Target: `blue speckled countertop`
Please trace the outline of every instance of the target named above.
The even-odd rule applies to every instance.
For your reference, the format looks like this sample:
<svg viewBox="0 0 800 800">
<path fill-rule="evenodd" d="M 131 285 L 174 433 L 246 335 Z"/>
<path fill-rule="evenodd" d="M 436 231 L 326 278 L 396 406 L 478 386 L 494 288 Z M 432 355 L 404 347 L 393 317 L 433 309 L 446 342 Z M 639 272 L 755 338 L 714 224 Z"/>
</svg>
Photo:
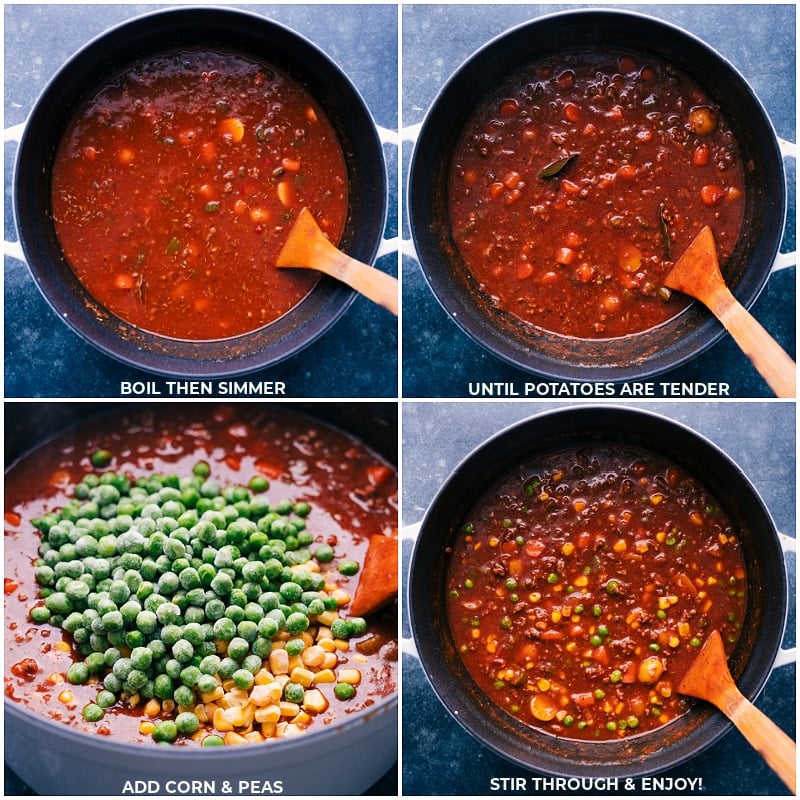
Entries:
<svg viewBox="0 0 800 800">
<path fill-rule="evenodd" d="M 779 137 L 795 142 L 795 5 L 745 5 L 733 4 L 720 5 L 625 5 L 625 10 L 647 14 L 678 26 L 699 37 L 734 64 L 759 97 Z M 437 94 L 454 71 L 482 45 L 509 29 L 541 15 L 587 6 L 558 4 L 434 5 L 407 5 L 402 8 L 403 42 L 402 126 L 406 132 L 421 122 Z M 415 259 L 407 255 L 402 266 L 404 322 L 402 337 L 403 352 L 402 389 L 404 397 L 467 397 L 469 382 L 503 382 L 521 385 L 532 376 L 492 356 L 460 329 L 443 310 L 428 287 Z M 724 381 L 730 383 L 732 397 L 770 397 L 771 392 L 728 335 L 693 361 L 658 378 L 667 381 Z M 793 357 L 795 350 L 795 268 L 774 272 L 751 312 Z M 789 252 L 795 249 L 795 163 L 786 161 L 789 202 L 788 220 L 781 251 Z M 407 167 L 412 153 L 412 140 L 404 143 L 403 163 Z M 407 228 L 403 233 L 405 240 L 412 236 Z"/>
<path fill-rule="evenodd" d="M 23 261 L 7 255 L 5 262 L 5 397 L 119 397 L 121 381 L 146 381 L 150 376 L 117 363 L 80 339 L 57 318 L 38 292 Z M 287 361 L 248 376 L 251 381 L 285 381 L 288 397 L 395 397 L 397 393 L 397 325 L 394 316 L 359 296 L 341 319 L 324 336 Z M 310 39 L 341 67 L 363 97 L 377 125 L 394 134 L 398 126 L 397 91 L 397 7 L 393 5 L 249 5 L 246 10 L 269 17 Z M 95 5 L 5 5 L 5 128 L 21 125 L 46 82 L 77 49 L 103 31 L 135 15 L 165 8 L 161 6 L 113 4 Z M 388 241 L 397 236 L 397 146 L 389 141 L 384 147 L 388 178 L 390 206 L 384 236 Z M 6 142 L 4 171 L 6 195 L 4 227 L 6 241 L 17 241 L 10 200 L 16 142 Z M 388 253 L 377 260 L 379 268 L 397 275 L 397 253 Z"/>
<path fill-rule="evenodd" d="M 641 403 L 644 410 L 675 419 L 710 439 L 736 462 L 760 494 L 781 533 L 795 537 L 795 404 L 774 401 L 749 403 Z M 456 723 L 436 697 L 414 655 L 403 654 L 403 709 L 402 764 L 403 792 L 407 795 L 491 795 L 491 778 L 532 778 L 534 774 L 511 764 L 480 745 Z M 489 436 L 522 419 L 566 404 L 545 403 L 453 402 L 428 403 L 403 403 L 403 526 L 410 526 L 421 520 L 435 494 L 454 468 Z M 681 780 L 702 778 L 702 790 L 684 793 L 696 795 L 785 795 L 787 789 L 733 728 L 718 743 L 690 761 L 666 772 L 663 776 Z M 775 668 L 756 705 L 792 737 L 795 733 L 796 667 L 792 664 Z M 787 554 L 789 581 L 789 618 L 783 646 L 795 646 L 796 556 Z M 406 576 L 414 543 L 403 541 L 403 572 Z M 626 792 L 620 780 L 619 796 L 675 794 L 663 791 Z M 410 636 L 408 620 L 403 616 L 403 638 Z M 580 791 L 586 796 L 596 792 Z"/>
</svg>

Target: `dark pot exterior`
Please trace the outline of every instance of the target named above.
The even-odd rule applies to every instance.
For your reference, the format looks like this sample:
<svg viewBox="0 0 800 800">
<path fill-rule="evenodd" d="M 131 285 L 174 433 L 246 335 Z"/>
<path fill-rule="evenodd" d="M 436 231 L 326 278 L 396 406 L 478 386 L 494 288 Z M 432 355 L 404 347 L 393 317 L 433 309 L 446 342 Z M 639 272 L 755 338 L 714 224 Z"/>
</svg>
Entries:
<svg viewBox="0 0 800 800">
<path fill-rule="evenodd" d="M 124 66 L 151 54 L 181 46 L 213 46 L 265 59 L 303 84 L 326 111 L 337 132 L 345 156 L 350 190 L 348 217 L 340 247 L 360 261 L 372 262 L 379 248 L 386 218 L 387 188 L 382 146 L 373 121 L 360 95 L 344 73 L 315 45 L 287 28 L 250 12 L 210 7 L 184 7 L 142 15 L 105 32 L 76 53 L 52 79 L 34 107 L 19 146 L 15 173 L 14 209 L 21 245 L 35 283 L 58 316 L 85 340 L 121 362 L 149 372 L 177 377 L 216 378 L 245 374 L 280 362 L 297 353 L 327 331 L 341 316 L 356 297 L 353 290 L 325 276 L 299 305 L 271 324 L 253 332 L 228 339 L 199 342 L 173 339 L 139 330 L 103 309 L 84 289 L 63 257 L 51 219 L 51 166 L 62 131 L 81 100 Z"/>
<path fill-rule="evenodd" d="M 492 751 L 516 764 L 540 773 L 566 777 L 634 777 L 658 773 L 687 761 L 718 740 L 731 727 L 725 716 L 697 700 L 689 712 L 656 731 L 607 742 L 585 742 L 558 738 L 520 723 L 494 706 L 471 679 L 457 653 L 447 622 L 445 589 L 448 564 L 446 554 L 472 504 L 490 482 L 537 453 L 582 442 L 621 442 L 653 451 L 682 466 L 699 478 L 724 506 L 740 536 L 748 569 L 748 605 L 742 634 L 729 661 L 732 674 L 744 695 L 752 701 L 766 684 L 781 645 L 787 613 L 787 581 L 785 564 L 773 520 L 753 486 L 735 463 L 715 445 L 689 428 L 655 414 L 610 406 L 568 408 L 535 416 L 498 433 L 475 450 L 456 468 L 435 497 L 422 522 L 409 571 L 407 599 L 412 631 L 422 666 L 438 698 L 454 718 L 465 730 Z"/>
<path fill-rule="evenodd" d="M 725 270 L 725 278 L 739 301 L 747 308 L 755 302 L 768 277 L 781 243 L 786 213 L 786 192 L 783 162 L 775 132 L 759 100 L 735 67 L 699 39 L 663 21 L 630 12 L 613 10 L 574 10 L 541 17 L 511 30 L 488 43 L 461 66 L 442 89 L 425 118 L 413 154 L 409 180 L 409 217 L 417 255 L 425 278 L 443 308 L 468 335 L 500 359 L 526 371 L 555 379 L 617 381 L 645 378 L 675 368 L 707 349 L 725 333 L 708 311 L 696 303 L 670 321 L 642 333 L 613 339 L 586 340 L 550 333 L 497 310 L 472 285 L 449 230 L 447 204 L 448 173 L 453 151 L 477 101 L 519 66 L 545 55 L 582 47 L 628 48 L 655 54 L 682 70 L 720 104 L 738 139 L 742 160 L 747 167 L 745 229 Z"/>
</svg>

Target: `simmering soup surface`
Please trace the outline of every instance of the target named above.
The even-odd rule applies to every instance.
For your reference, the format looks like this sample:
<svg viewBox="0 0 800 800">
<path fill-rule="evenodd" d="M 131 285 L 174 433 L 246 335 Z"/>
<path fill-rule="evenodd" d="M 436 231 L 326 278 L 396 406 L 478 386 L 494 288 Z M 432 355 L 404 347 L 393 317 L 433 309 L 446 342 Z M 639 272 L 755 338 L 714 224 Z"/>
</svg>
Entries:
<svg viewBox="0 0 800 800">
<path fill-rule="evenodd" d="M 451 162 L 448 199 L 452 236 L 479 290 L 497 308 L 547 331 L 587 339 L 617 337 L 649 329 L 677 314 L 688 303 L 662 286 L 663 277 L 703 225 L 712 227 L 722 263 L 731 255 L 741 229 L 744 205 L 744 170 L 733 134 L 721 111 L 704 91 L 672 65 L 636 52 L 586 52 L 554 56 L 519 70 L 480 103 L 466 127 Z"/>
<path fill-rule="evenodd" d="M 331 240 L 337 244 L 344 228 L 348 204 L 347 174 L 341 144 L 322 108 L 298 82 L 269 65 L 226 52 L 184 51 L 151 58 L 133 66 L 102 88 L 79 109 L 60 143 L 53 169 L 52 204 L 55 229 L 68 262 L 89 293 L 105 307 L 133 325 L 169 337 L 194 340 L 226 338 L 254 330 L 277 319 L 302 300 L 317 280 L 310 270 L 277 270 L 274 261 L 300 208 L 308 207 Z"/>
<path fill-rule="evenodd" d="M 729 653 L 738 637 L 746 604 L 745 566 L 737 533 L 714 497 L 684 469 L 636 448 L 592 445 L 549 453 L 519 467 L 489 488 L 470 511 L 451 550 L 448 574 L 448 616 L 453 638 L 469 674 L 499 708 L 525 723 L 569 739 L 613 740 L 658 728 L 684 712 L 688 702 L 677 694 L 677 685 L 710 632 L 719 630 Z"/>
<path fill-rule="evenodd" d="M 311 732 L 363 710 L 397 691 L 397 609 L 391 604 L 365 618 L 352 613 L 373 539 L 396 541 L 397 487 L 395 471 L 359 442 L 315 420 L 275 406 L 202 407 L 157 406 L 95 419 L 45 444 L 13 466 L 5 478 L 5 696 L 58 723 L 117 740 L 211 746 L 256 743 Z"/>
</svg>

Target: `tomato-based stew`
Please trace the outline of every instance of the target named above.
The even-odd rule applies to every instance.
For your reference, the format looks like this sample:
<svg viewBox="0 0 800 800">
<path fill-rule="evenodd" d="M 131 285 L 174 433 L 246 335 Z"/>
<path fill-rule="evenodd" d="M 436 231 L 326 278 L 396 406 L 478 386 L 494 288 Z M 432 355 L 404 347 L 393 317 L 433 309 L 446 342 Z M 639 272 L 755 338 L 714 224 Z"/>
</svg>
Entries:
<svg viewBox="0 0 800 800">
<path fill-rule="evenodd" d="M 67 261 L 90 295 L 107 309 L 137 327 L 172 338 L 199 340 L 226 338 L 249 332 L 275 320 L 300 302 L 314 286 L 317 275 L 304 270 L 278 270 L 274 261 L 300 208 L 308 207 L 331 240 L 337 244 L 343 232 L 348 205 L 347 171 L 340 142 L 324 111 L 304 87 L 275 67 L 229 52 L 184 51 L 153 57 L 132 66 L 94 94 L 77 113 L 61 139 L 52 172 L 52 208 L 56 232 Z"/>
<path fill-rule="evenodd" d="M 593 444 L 543 454 L 491 487 L 472 509 L 452 546 L 448 575 L 448 619 L 456 646 L 470 675 L 500 709 L 525 723 L 569 739 L 612 740 L 661 727 L 687 710 L 687 701 L 676 693 L 678 683 L 710 632 L 719 630 L 729 653 L 737 639 L 746 607 L 746 575 L 738 535 L 714 497 L 684 469 L 650 453 L 626 446 Z"/>
<path fill-rule="evenodd" d="M 689 303 L 662 286 L 666 273 L 703 225 L 712 228 L 722 264 L 731 255 L 741 230 L 744 205 L 744 169 L 732 131 L 713 99 L 679 70 L 653 56 L 629 52 L 579 52 L 547 58 L 517 71 L 478 106 L 460 139 L 451 162 L 448 193 L 450 223 L 454 241 L 479 291 L 498 309 L 546 331 L 587 339 L 619 337 L 649 329 L 671 318 Z"/>
<path fill-rule="evenodd" d="M 128 742 L 221 746 L 266 742 L 319 730 L 367 709 L 397 691 L 397 617 L 390 587 L 381 585 L 376 601 L 357 616 L 350 609 L 364 577 L 374 541 L 396 543 L 397 487 L 395 470 L 354 438 L 288 409 L 253 405 L 239 408 L 158 406 L 100 417 L 69 431 L 27 455 L 7 472 L 5 498 L 5 696 L 44 717 L 83 731 Z"/>
</svg>

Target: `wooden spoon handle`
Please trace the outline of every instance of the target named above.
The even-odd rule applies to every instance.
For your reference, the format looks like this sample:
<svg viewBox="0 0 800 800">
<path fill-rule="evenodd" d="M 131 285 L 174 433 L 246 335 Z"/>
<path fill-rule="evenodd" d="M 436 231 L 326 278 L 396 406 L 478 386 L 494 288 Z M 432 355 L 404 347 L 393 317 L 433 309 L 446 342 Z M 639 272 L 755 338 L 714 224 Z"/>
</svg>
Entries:
<svg viewBox="0 0 800 800">
<path fill-rule="evenodd" d="M 320 237 L 314 241 L 313 267 L 345 283 L 358 292 L 397 315 L 398 311 L 398 282 L 396 278 L 376 268 L 352 258 L 336 248 L 326 239 Z"/>
<path fill-rule="evenodd" d="M 794 741 L 762 712 L 739 693 L 740 700 L 737 705 L 726 713 L 749 743 L 758 751 L 769 765 L 793 793 L 796 794 L 796 746 Z"/>
<path fill-rule="evenodd" d="M 728 331 L 776 395 L 783 398 L 794 398 L 796 394 L 796 364 L 774 339 L 746 309 L 740 304 L 725 286 L 716 291 L 708 304 L 711 310 Z"/>
<path fill-rule="evenodd" d="M 348 267 L 336 276 L 358 292 L 387 309 L 395 315 L 398 315 L 398 282 L 396 278 L 376 268 L 363 263 L 344 255 Z M 328 274 L 334 274 L 333 270 Z"/>
</svg>

